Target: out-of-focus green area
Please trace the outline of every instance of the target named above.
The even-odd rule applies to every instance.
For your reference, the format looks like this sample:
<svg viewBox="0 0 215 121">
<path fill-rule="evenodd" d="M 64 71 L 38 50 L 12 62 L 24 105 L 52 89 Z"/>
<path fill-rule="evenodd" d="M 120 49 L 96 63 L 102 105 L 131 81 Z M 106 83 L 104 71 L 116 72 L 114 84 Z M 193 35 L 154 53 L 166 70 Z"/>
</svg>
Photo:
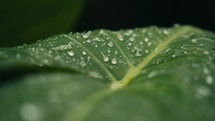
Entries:
<svg viewBox="0 0 215 121">
<path fill-rule="evenodd" d="M 55 34 L 63 33 L 71 31 L 74 27 L 81 12 L 83 6 L 84 0 L 1 0 L 0 3 L 0 47 L 5 47 L 14 46 L 25 43 L 31 43 L 36 41 L 36 40 L 45 38 Z"/>
</svg>

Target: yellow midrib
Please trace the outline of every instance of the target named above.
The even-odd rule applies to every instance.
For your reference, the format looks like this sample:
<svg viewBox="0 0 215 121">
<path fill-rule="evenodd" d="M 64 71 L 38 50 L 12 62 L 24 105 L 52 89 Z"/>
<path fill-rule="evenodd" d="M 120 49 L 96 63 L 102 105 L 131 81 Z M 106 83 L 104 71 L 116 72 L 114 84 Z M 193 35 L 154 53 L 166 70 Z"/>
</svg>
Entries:
<svg viewBox="0 0 215 121">
<path fill-rule="evenodd" d="M 169 37 L 165 40 L 160 42 L 156 48 L 156 50 L 155 50 L 151 53 L 140 63 L 136 66 L 129 69 L 126 74 L 120 81 L 116 81 L 114 82 L 110 85 L 113 90 L 117 90 L 127 86 L 130 82 L 131 83 L 134 78 L 142 72 L 141 70 L 155 57 L 162 51 L 167 48 L 168 45 L 174 40 L 184 34 L 192 29 L 192 28 L 188 26 L 185 26 L 181 27 L 176 33 L 175 32 L 173 36 Z"/>
</svg>

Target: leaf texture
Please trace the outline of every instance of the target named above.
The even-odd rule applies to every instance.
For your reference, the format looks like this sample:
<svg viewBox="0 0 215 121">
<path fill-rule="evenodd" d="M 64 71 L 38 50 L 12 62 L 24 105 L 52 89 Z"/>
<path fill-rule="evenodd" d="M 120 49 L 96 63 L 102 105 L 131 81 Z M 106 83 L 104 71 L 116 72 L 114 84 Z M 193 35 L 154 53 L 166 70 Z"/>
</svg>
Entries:
<svg viewBox="0 0 215 121">
<path fill-rule="evenodd" d="M 0 90 L 1 100 L 0 106 L 4 106 L 5 111 L 0 113 L 2 120 L 14 120 L 14 117 L 8 117 L 9 113 L 20 120 L 87 121 L 97 121 L 101 120 L 108 121 L 169 121 L 175 120 L 178 121 L 184 120 L 189 121 L 213 121 L 215 118 L 215 112 L 214 105 L 215 97 L 214 93 L 215 89 L 214 81 L 215 77 L 215 35 L 209 32 L 188 26 L 177 26 L 170 28 L 159 28 L 155 27 L 141 28 L 130 30 L 113 31 L 105 30 L 98 30 L 80 33 L 74 33 L 58 35 L 39 41 L 34 44 L 21 46 L 14 48 L 6 48 L 0 49 L 0 67 L 2 71 L 25 67 L 56 68 L 57 72 L 27 74 L 21 77 L 14 79 L 14 83 L 8 84 Z M 54 98 L 48 99 L 51 94 L 49 94 L 50 90 L 55 90 Z M 73 71 L 84 74 L 85 75 L 75 74 Z M 13 101 L 16 97 L 19 101 Z M 12 108 L 15 104 L 17 108 Z M 34 82 L 27 85 L 28 82 Z M 12 102 L 7 101 L 12 99 Z M 52 110 L 55 113 L 51 114 Z"/>
</svg>

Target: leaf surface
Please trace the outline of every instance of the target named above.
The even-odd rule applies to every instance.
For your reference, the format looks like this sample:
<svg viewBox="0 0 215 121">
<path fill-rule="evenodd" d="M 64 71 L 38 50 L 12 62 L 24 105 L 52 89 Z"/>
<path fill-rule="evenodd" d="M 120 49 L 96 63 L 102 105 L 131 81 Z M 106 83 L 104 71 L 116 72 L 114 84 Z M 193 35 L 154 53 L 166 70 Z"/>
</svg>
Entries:
<svg viewBox="0 0 215 121">
<path fill-rule="evenodd" d="M 0 50 L 0 69 L 4 70 L 29 66 L 38 66 L 42 68 L 49 67 L 76 71 L 85 75 L 79 75 L 72 72 L 61 72 L 61 74 L 66 76 L 55 75 L 52 71 L 49 75 L 42 74 L 44 84 L 39 82 L 41 73 L 35 76 L 29 75 L 17 79 L 16 83 L 8 86 L 2 89 L 1 97 L 10 96 L 4 100 L 6 101 L 17 96 L 25 97 L 17 105 L 22 111 L 22 106 L 24 102 L 29 102 L 27 99 L 33 97 L 30 95 L 37 95 L 34 100 L 46 105 L 50 104 L 50 108 L 44 107 L 44 111 L 52 111 L 53 104 L 45 99 L 47 95 L 41 95 L 39 87 L 42 86 L 45 94 L 51 90 L 49 86 L 56 83 L 52 80 L 58 80 L 62 88 L 66 86 L 63 93 L 60 88 L 56 93 L 64 97 L 67 102 L 59 101 L 59 105 L 63 105 L 64 111 L 60 112 L 56 109 L 55 113 L 59 112 L 59 115 L 52 114 L 57 117 L 52 119 L 51 114 L 44 113 L 39 116 L 35 117 L 41 120 L 84 121 L 95 121 L 99 120 L 110 121 L 170 121 L 174 120 L 199 121 L 203 120 L 212 121 L 215 119 L 215 112 L 214 105 L 215 97 L 214 92 L 215 64 L 215 37 L 212 33 L 188 26 L 176 26 L 172 28 L 163 28 L 151 27 L 138 29 L 117 31 L 99 30 L 80 33 L 74 33 L 58 35 L 39 41 L 35 44 L 20 46 L 16 48 L 6 48 Z M 34 82 L 35 88 L 29 89 L 24 87 L 29 80 Z M 10 107 L 11 102 L 4 108 L 11 113 L 16 111 Z M 10 91 L 19 88 L 24 88 L 24 94 L 17 91 Z M 21 113 L 20 119 L 25 118 L 25 113 Z M 78 88 L 78 92 L 71 90 L 74 89 Z M 75 87 L 68 83 L 75 83 Z M 88 91 L 88 89 L 93 88 L 93 91 Z M 5 114 L 4 120 L 8 117 Z M 85 95 L 81 96 L 83 92 Z M 74 103 L 75 105 L 69 104 Z"/>
</svg>

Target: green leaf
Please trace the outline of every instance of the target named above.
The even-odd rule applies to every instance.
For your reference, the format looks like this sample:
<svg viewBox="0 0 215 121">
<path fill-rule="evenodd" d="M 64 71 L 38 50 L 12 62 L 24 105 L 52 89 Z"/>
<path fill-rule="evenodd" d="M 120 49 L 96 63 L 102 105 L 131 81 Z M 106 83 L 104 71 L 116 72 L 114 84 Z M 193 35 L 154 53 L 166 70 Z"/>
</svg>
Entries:
<svg viewBox="0 0 215 121">
<path fill-rule="evenodd" d="M 215 117 L 215 83 L 215 35 L 209 32 L 188 26 L 176 26 L 172 28 L 163 28 L 151 27 L 138 29 L 117 31 L 99 30 L 80 33 L 74 33 L 58 35 L 39 41 L 34 44 L 21 46 L 14 48 L 4 48 L 0 49 L 0 70 L 5 73 L 9 72 L 14 69 L 38 67 L 47 72 L 43 72 L 29 74 L 27 73 L 20 77 L 13 79 L 9 78 L 13 83 L 8 82 L 0 88 L 0 96 L 1 98 L 0 107 L 3 107 L 0 113 L 0 119 L 5 121 L 22 120 L 30 120 L 47 121 L 47 120 L 58 121 L 150 121 L 214 121 Z M 47 68 L 55 68 L 55 72 L 44 69 Z M 84 74 L 82 75 L 73 73 L 73 71 Z"/>
<path fill-rule="evenodd" d="M 56 34 L 67 32 L 69 32 L 76 24 L 77 19 L 81 12 L 83 4 L 83 0 L 44 0 L 40 1 L 36 0 L 18 0 L 20 1 L 12 0 L 1 0 L 0 5 L 0 12 L 1 16 L 0 25 L 1 29 L 0 30 L 0 47 L 5 47 L 19 45 L 17 44 L 30 43 L 35 42 L 36 40 Z"/>
</svg>

